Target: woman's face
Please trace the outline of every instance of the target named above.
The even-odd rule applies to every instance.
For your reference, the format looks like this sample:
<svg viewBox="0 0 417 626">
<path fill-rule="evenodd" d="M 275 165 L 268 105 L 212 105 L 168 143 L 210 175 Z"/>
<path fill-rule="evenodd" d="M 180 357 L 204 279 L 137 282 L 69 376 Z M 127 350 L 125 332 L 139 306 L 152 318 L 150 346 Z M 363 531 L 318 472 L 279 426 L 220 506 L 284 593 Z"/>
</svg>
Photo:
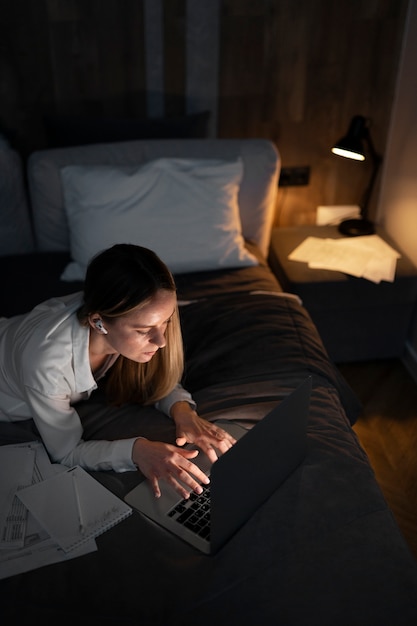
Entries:
<svg viewBox="0 0 417 626">
<path fill-rule="evenodd" d="M 102 336 L 112 351 L 138 363 L 145 363 L 151 360 L 157 351 L 166 345 L 165 333 L 176 306 L 176 293 L 166 290 L 159 290 L 145 305 L 133 310 L 129 313 L 118 318 L 108 319 L 103 323 L 108 333 Z"/>
</svg>

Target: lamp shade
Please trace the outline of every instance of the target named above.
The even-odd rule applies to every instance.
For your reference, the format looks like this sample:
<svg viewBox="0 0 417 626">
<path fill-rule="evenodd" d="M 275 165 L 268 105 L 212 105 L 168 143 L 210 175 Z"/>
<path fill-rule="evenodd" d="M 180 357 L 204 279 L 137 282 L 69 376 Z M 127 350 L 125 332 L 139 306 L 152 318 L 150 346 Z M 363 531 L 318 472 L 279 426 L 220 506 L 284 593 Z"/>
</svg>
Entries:
<svg viewBox="0 0 417 626">
<path fill-rule="evenodd" d="M 333 146 L 332 151 L 334 154 L 348 158 L 361 161 L 365 160 L 365 152 L 363 142 L 363 138 L 367 132 L 366 123 L 366 119 L 362 116 L 354 116 L 351 122 L 347 134 L 343 137 Z"/>
</svg>

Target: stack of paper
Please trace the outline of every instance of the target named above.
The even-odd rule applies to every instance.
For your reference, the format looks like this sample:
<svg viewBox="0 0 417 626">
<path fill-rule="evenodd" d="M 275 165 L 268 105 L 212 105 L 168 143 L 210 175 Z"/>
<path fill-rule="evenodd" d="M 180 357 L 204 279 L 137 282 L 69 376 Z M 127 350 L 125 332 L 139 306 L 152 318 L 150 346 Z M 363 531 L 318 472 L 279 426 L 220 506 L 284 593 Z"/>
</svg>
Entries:
<svg viewBox="0 0 417 626">
<path fill-rule="evenodd" d="M 0 520 L 0 579 L 24 572 L 49 564 L 74 558 L 97 550 L 95 538 L 132 513 L 132 508 L 109 491 L 79 466 L 70 469 L 50 462 L 44 447 L 40 442 L 30 442 L 23 444 L 0 446 Z"/>
<path fill-rule="evenodd" d="M 75 467 L 18 492 L 17 496 L 41 524 L 52 538 L 65 552 L 69 552 L 101 534 L 106 531 L 132 513 L 132 509 L 124 502 L 103 486 L 79 466 Z"/>
<path fill-rule="evenodd" d="M 354 276 L 364 278 L 375 283 L 382 281 L 394 282 L 395 276 L 397 259 L 401 256 L 398 252 L 377 235 L 355 237 L 339 239 L 308 237 L 287 257 L 291 260 L 308 263 L 309 268 L 331 270 L 343 272 Z"/>
</svg>

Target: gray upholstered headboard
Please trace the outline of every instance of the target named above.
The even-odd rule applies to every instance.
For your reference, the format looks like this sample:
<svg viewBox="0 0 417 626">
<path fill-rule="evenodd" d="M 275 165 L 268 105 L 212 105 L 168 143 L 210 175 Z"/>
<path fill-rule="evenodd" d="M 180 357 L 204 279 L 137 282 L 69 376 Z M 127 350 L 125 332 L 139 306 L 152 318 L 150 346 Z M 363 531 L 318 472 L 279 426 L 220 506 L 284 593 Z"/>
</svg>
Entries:
<svg viewBox="0 0 417 626">
<path fill-rule="evenodd" d="M 29 253 L 33 251 L 35 247 L 24 181 L 23 164 L 20 155 L 10 147 L 8 142 L 0 133 L 0 256 Z"/>
<path fill-rule="evenodd" d="M 262 252 L 266 255 L 273 221 L 280 164 L 280 156 L 275 146 L 271 141 L 260 139 L 171 139 L 167 140 L 144 140 L 53 149 L 34 152 L 29 158 L 28 167 L 28 177 L 33 217 L 33 223 L 37 249 L 41 251 L 65 251 L 70 249 L 69 234 L 63 200 L 60 173 L 61 168 L 68 165 L 115 165 L 126 166 L 139 165 L 158 158 L 208 158 L 231 160 L 241 156 L 244 166 L 244 173 L 239 195 L 239 203 L 243 234 L 245 238 L 258 244 Z"/>
</svg>

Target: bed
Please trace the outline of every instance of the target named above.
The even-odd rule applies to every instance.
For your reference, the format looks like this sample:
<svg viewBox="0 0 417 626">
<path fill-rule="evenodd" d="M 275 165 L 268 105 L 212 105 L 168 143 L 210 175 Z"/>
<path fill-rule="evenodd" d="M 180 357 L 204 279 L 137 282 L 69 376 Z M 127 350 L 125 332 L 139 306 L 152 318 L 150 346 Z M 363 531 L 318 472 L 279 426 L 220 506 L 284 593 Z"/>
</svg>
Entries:
<svg viewBox="0 0 417 626">
<path fill-rule="evenodd" d="M 203 267 L 176 265 L 179 247 L 184 246 L 183 231 L 169 233 L 174 243 L 171 259 L 175 269 L 186 358 L 183 384 L 194 396 L 200 415 L 211 421 L 222 417 L 251 427 L 310 375 L 313 384 L 308 425 L 308 450 L 304 461 L 219 552 L 211 556 L 203 555 L 136 512 L 97 538 L 97 552 L 0 580 L 0 610 L 3 624 L 167 625 L 224 623 L 259 626 L 409 625 L 417 623 L 417 566 L 378 487 L 371 466 L 352 428 L 361 408 L 358 400 L 328 356 L 312 320 L 297 296 L 284 292 L 266 262 L 281 158 L 275 146 L 267 140 L 210 140 L 149 140 L 56 149 L 33 153 L 28 165 L 29 194 L 35 238 L 34 251 L 4 256 L 0 259 L 4 287 L 0 315 L 7 316 L 24 312 L 43 299 L 79 290 L 83 283 L 72 273 L 66 281 L 61 278 L 78 253 L 73 241 L 74 223 L 66 210 L 70 195 L 64 184 L 63 167 L 110 168 L 129 173 L 158 159 L 239 162 L 241 175 L 234 179 L 241 232 L 239 262 L 211 260 Z M 108 407 L 99 388 L 88 401 L 77 406 L 88 439 L 112 439 L 137 435 L 173 442 L 175 435 L 172 421 L 153 407 Z M 138 472 L 99 472 L 92 475 L 121 499 L 144 477 Z M 1 444 L 8 444 L 36 438 L 32 423 L 0 425 Z M 212 237 L 214 231 L 208 226 L 203 236 Z"/>
</svg>

